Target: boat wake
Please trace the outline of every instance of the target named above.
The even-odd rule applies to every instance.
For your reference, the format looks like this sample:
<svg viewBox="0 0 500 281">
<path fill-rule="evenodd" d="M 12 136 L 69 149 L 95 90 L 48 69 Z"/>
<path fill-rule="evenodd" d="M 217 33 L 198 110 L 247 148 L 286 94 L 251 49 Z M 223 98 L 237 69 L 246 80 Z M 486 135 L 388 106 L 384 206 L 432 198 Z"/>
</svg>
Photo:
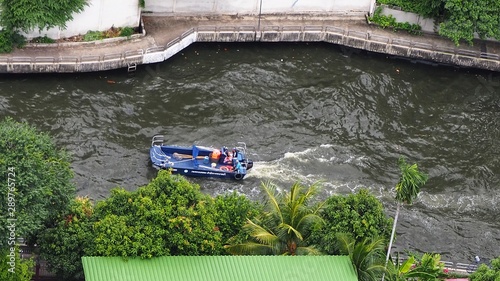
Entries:
<svg viewBox="0 0 500 281">
<path fill-rule="evenodd" d="M 277 159 L 268 161 L 256 161 L 252 170 L 246 177 L 250 180 L 259 180 L 263 182 L 271 181 L 276 183 L 281 186 L 286 187 L 297 181 L 305 185 L 309 185 L 317 182 L 321 182 L 324 192 L 329 194 L 338 193 L 351 193 L 364 186 L 369 183 L 361 183 L 359 180 L 365 178 L 361 170 L 367 167 L 367 157 L 355 155 L 343 148 L 336 147 L 333 145 L 326 144 L 306 149 L 300 151 L 283 153 L 283 156 Z"/>
</svg>

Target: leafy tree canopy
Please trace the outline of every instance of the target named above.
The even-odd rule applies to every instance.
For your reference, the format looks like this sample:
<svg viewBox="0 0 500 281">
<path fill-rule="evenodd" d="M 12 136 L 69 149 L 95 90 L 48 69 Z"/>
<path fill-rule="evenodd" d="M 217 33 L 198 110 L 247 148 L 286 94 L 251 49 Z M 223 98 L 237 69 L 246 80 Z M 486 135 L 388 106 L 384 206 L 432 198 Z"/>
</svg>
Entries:
<svg viewBox="0 0 500 281">
<path fill-rule="evenodd" d="M 56 226 L 43 232 L 38 238 L 39 251 L 42 259 L 48 263 L 49 270 L 65 280 L 76 279 L 83 279 L 83 267 L 81 261 L 81 257 L 92 253 L 94 248 L 93 243 L 93 206 L 88 198 L 77 197 L 73 200 L 67 213 L 61 216 Z"/>
<path fill-rule="evenodd" d="M 46 28 L 59 27 L 65 28 L 67 22 L 73 19 L 73 14 L 82 12 L 87 4 L 88 6 L 87 0 L 0 0 L 1 13 L 0 14 L 0 19 L 2 26 L 8 30 L 15 31 L 19 29 L 26 32 L 38 28 L 42 30 Z"/>
<path fill-rule="evenodd" d="M 318 246 L 321 251 L 330 254 L 339 254 L 339 250 L 337 246 L 337 233 L 346 233 L 352 236 L 355 242 L 362 242 L 365 238 L 379 237 L 383 239 L 388 239 L 390 234 L 392 220 L 385 215 L 383 206 L 379 200 L 369 193 L 368 189 L 361 189 L 358 193 L 346 195 L 333 195 L 327 199 L 320 214 L 325 223 L 316 225 L 311 236 L 312 242 Z"/>
<path fill-rule="evenodd" d="M 235 192 L 229 194 L 219 195 L 215 199 L 215 205 L 217 214 L 215 221 L 217 227 L 222 235 L 222 242 L 225 243 L 231 238 L 237 236 L 243 239 L 246 237 L 242 232 L 242 228 L 248 219 L 252 219 L 260 214 L 262 207 L 256 203 L 250 200 L 245 195 L 239 195 Z"/>
<path fill-rule="evenodd" d="M 399 6 L 405 11 L 414 12 L 427 17 L 431 17 L 439 20 L 440 24 L 439 34 L 449 38 L 457 45 L 463 40 L 471 44 L 476 33 L 481 39 L 490 38 L 500 40 L 500 1 L 496 0 L 377 0 L 378 3 Z"/>
<path fill-rule="evenodd" d="M 110 198 L 96 204 L 95 213 L 98 219 L 94 225 L 95 255 L 104 256 L 115 256 L 151 258 L 155 256 L 172 255 L 214 255 L 219 254 L 223 251 L 221 239 L 222 236 L 215 223 L 216 212 L 212 198 L 201 193 L 198 185 L 192 184 L 182 176 L 175 176 L 166 171 L 159 171 L 158 176 L 147 185 L 133 192 L 129 192 L 122 189 L 114 189 Z"/>
<path fill-rule="evenodd" d="M 0 219 L 0 237 L 10 237 L 12 233 L 17 237 L 22 237 L 29 240 L 66 211 L 70 201 L 75 195 L 75 189 L 71 181 L 73 174 L 70 168 L 67 154 L 57 148 L 49 136 L 44 133 L 37 132 L 35 128 L 24 123 L 20 123 L 8 118 L 0 123 L 0 150 L 1 154 L 0 161 L 0 181 L 9 187 L 0 189 L 0 208 L 2 215 Z M 0 239 L 0 249 L 12 244 L 6 239 Z M 14 219 L 15 229 L 11 228 Z"/>
<path fill-rule="evenodd" d="M 224 251 L 221 239 L 222 235 L 215 222 L 217 214 L 213 198 L 200 192 L 198 185 L 192 184 L 182 176 L 172 175 L 167 171 L 160 171 L 157 177 L 148 184 L 132 192 L 118 188 L 112 190 L 109 198 L 98 202 L 94 208 L 87 198 L 78 198 L 73 201 L 70 210 L 59 217 L 58 224 L 44 233 L 39 240 L 41 256 L 48 261 L 49 269 L 63 278 L 78 278 L 82 276 L 81 256 L 113 256 L 151 258 L 157 256 L 180 255 L 221 255 Z"/>
<path fill-rule="evenodd" d="M 500 40 L 500 1 L 496 0 L 447 0 L 445 6 L 447 19 L 445 22 L 441 23 L 439 32 L 440 34 L 449 38 L 457 45 L 459 44 L 460 40 L 464 40 L 471 45 L 476 33 L 481 39 L 492 38 Z"/>
</svg>

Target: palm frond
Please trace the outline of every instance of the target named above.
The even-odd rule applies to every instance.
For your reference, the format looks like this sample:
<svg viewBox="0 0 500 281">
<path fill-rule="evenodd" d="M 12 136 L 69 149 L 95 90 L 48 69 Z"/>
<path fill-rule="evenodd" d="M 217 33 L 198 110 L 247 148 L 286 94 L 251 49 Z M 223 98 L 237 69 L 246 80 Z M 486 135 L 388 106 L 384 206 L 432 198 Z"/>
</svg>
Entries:
<svg viewBox="0 0 500 281">
<path fill-rule="evenodd" d="M 306 246 L 300 246 L 302 247 L 297 247 L 296 252 L 297 255 L 323 255 L 323 253 L 319 250 L 313 246 L 309 246 L 305 247 Z"/>
<path fill-rule="evenodd" d="M 359 280 L 365 281 L 372 280 L 376 280 L 385 270 L 383 258 L 384 243 L 384 239 L 380 238 L 369 239 L 365 239 L 361 242 L 356 242 L 354 238 L 351 235 L 343 233 L 337 233 L 336 237 L 339 242 L 341 251 L 349 255 L 351 262 L 355 268 Z"/>
<path fill-rule="evenodd" d="M 399 157 L 399 165 L 401 172 L 400 179 L 395 188 L 396 192 L 396 200 L 400 202 L 411 204 L 418 195 L 422 186 L 427 182 L 428 176 L 418 170 L 417 164 L 410 165 L 406 163 L 404 157 Z"/>
<path fill-rule="evenodd" d="M 247 220 L 247 222 L 243 227 L 250 235 L 252 237 L 259 242 L 273 247 L 279 242 L 279 238 L 273 233 L 269 231 L 262 226 L 254 223 L 253 221 L 249 220 Z"/>
<path fill-rule="evenodd" d="M 324 220 L 318 215 L 313 213 L 309 213 L 302 216 L 298 222 L 297 221 L 296 227 L 299 231 L 303 232 L 307 230 L 309 226 L 317 222 L 324 222 Z"/>
<path fill-rule="evenodd" d="M 223 247 L 231 254 L 236 255 L 267 255 L 274 254 L 274 248 L 268 245 L 252 242 L 247 242 L 245 243 L 233 245 L 227 245 Z"/>
<path fill-rule="evenodd" d="M 297 230 L 293 227 L 285 223 L 283 223 L 278 226 L 281 229 L 287 230 L 286 231 L 289 236 L 293 232 L 298 239 L 302 241 L 303 239 L 302 234 Z"/>
<path fill-rule="evenodd" d="M 279 216 L 280 218 L 280 222 L 282 222 L 283 218 L 279 202 L 276 195 L 276 187 L 270 182 L 266 182 L 268 183 L 262 183 L 261 186 L 262 189 L 267 196 L 268 201 L 269 205 L 272 210 L 271 212 Z"/>
<path fill-rule="evenodd" d="M 350 255 L 350 254 L 353 250 L 353 248 L 355 241 L 349 234 L 345 233 L 338 233 L 335 235 L 338 242 L 338 244 L 340 251 L 344 254 Z"/>
</svg>

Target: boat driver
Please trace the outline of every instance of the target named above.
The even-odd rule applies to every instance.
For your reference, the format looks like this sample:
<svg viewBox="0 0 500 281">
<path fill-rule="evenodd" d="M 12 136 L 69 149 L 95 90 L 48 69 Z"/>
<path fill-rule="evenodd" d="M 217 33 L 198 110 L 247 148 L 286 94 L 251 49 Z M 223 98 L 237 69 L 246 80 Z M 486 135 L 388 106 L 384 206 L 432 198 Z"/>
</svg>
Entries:
<svg viewBox="0 0 500 281">
<path fill-rule="evenodd" d="M 240 171 L 241 167 L 242 167 L 240 162 L 237 160 L 235 160 L 234 169 L 235 173 L 236 172 Z"/>
</svg>

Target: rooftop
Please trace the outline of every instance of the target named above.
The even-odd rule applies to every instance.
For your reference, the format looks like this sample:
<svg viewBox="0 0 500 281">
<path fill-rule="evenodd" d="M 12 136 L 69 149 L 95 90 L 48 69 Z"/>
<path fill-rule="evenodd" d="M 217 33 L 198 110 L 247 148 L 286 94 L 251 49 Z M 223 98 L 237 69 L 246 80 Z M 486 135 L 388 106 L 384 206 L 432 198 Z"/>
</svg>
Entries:
<svg viewBox="0 0 500 281">
<path fill-rule="evenodd" d="M 357 276 L 348 256 L 167 256 L 150 259 L 125 259 L 121 257 L 83 257 L 82 259 L 86 281 L 124 281 L 128 280 L 141 281 L 163 281 L 167 280 L 184 281 L 272 281 L 287 280 L 342 281 L 357 281 Z"/>
</svg>

